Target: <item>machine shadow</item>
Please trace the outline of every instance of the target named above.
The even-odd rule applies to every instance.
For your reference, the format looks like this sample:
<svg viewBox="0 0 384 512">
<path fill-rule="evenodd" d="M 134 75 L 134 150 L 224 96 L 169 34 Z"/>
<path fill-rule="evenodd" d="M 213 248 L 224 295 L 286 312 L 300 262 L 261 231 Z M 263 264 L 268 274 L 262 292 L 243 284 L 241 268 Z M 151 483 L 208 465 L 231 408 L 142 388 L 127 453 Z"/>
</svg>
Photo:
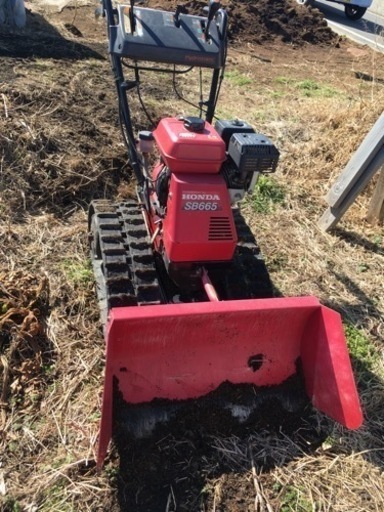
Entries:
<svg viewBox="0 0 384 512">
<path fill-rule="evenodd" d="M 92 43 L 92 47 L 72 40 L 68 40 L 42 16 L 40 14 L 27 11 L 27 20 L 25 29 L 18 29 L 11 31 L 4 27 L 0 27 L 0 57 L 27 58 L 46 58 L 71 60 L 96 59 L 106 60 L 106 51 L 105 44 Z M 93 49 L 96 45 L 97 50 Z"/>
<path fill-rule="evenodd" d="M 370 331 L 375 335 L 377 331 L 376 327 L 383 321 L 383 313 L 378 307 L 378 301 L 367 295 L 355 281 L 345 274 L 333 268 L 329 268 L 329 272 L 333 275 L 335 279 L 341 282 L 352 295 L 356 297 L 357 301 L 353 304 L 340 302 L 334 303 L 331 301 L 325 304 L 337 311 L 347 320 L 355 325 L 359 325 Z M 350 232 L 340 229 L 334 230 L 338 236 L 353 247 L 357 245 L 372 253 L 384 256 L 384 250 L 382 246 L 369 240 L 354 232 Z"/>
<path fill-rule="evenodd" d="M 373 82 L 382 85 L 384 85 L 384 78 L 380 78 L 367 73 L 356 71 L 354 72 L 356 78 L 367 82 Z"/>
<path fill-rule="evenodd" d="M 368 329 L 370 328 L 369 324 L 369 320 L 375 319 L 379 322 L 382 318 L 382 314 L 377 307 L 374 300 L 367 295 L 351 278 L 344 274 L 331 269 L 331 273 L 334 275 L 335 279 L 343 283 L 350 292 L 357 298 L 359 302 L 355 304 L 344 303 L 340 302 L 334 303 L 330 301 L 324 304 L 337 311 L 346 319 L 350 321 L 354 324 L 358 324 Z"/>
<path fill-rule="evenodd" d="M 134 440 L 125 434 L 122 425 L 118 426 L 114 441 L 121 461 L 116 481 L 119 505 L 122 512 L 155 512 L 176 510 L 194 512 L 213 509 L 213 494 L 209 491 L 215 481 L 225 475 L 229 477 L 241 474 L 249 474 L 253 467 L 259 473 L 267 473 L 277 466 L 282 467 L 307 453 L 313 453 L 330 434 L 330 426 L 328 420 L 319 416 L 305 400 L 290 403 L 290 410 L 274 396 L 269 395 L 265 401 L 261 401 L 252 422 L 241 423 L 233 418 L 228 410 L 212 407 L 208 410 L 200 400 L 191 401 L 169 424 L 159 425 L 149 439 Z M 244 506 L 251 506 L 254 501 L 252 490 L 244 496 Z M 119 410 L 119 417 L 124 418 Z"/>
<path fill-rule="evenodd" d="M 335 235 L 336 235 L 352 246 L 358 245 L 358 246 L 363 248 L 371 252 L 384 256 L 384 244 L 375 243 L 363 237 L 358 233 L 351 231 L 347 231 L 341 228 L 336 228 L 334 231 Z"/>
</svg>

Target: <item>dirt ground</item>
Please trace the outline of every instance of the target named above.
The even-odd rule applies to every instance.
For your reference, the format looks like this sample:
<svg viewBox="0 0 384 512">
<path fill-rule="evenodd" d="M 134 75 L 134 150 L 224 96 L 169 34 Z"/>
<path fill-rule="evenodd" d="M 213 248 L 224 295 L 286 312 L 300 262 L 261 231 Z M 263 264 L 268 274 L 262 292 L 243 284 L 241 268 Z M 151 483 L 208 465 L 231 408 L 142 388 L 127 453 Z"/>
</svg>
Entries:
<svg viewBox="0 0 384 512">
<path fill-rule="evenodd" d="M 58 12 L 30 1 L 26 31 L 0 32 L 0 340 L 1 397 L 0 462 L 0 502 L 2 512 L 69 511 L 264 511 L 375 511 L 384 509 L 383 454 L 383 320 L 384 232 L 382 226 L 367 224 L 365 216 L 374 183 L 368 188 L 332 234 L 320 233 L 315 223 L 326 207 L 323 196 L 384 108 L 384 55 L 354 45 L 330 32 L 318 10 L 299 7 L 292 0 L 228 1 L 230 40 L 227 74 L 217 112 L 223 118 L 243 117 L 272 138 L 281 151 L 281 162 L 274 182 L 285 198 L 269 209 L 246 200 L 242 211 L 255 233 L 265 255 L 275 287 L 283 295 L 314 295 L 343 315 L 366 420 L 363 429 L 356 433 L 347 432 L 304 403 L 300 409 L 281 410 L 273 397 L 261 407 L 260 417 L 240 430 L 221 414 L 204 425 L 211 403 L 198 404 L 178 418 L 177 428 L 159 430 L 151 443 L 133 443 L 118 429 L 103 472 L 96 472 L 95 463 L 103 374 L 104 345 L 88 252 L 86 219 L 89 202 L 96 197 L 122 198 L 132 191 L 132 178 L 118 124 L 117 102 L 109 63 L 103 19 L 95 20 L 94 6 L 74 4 Z M 185 114 L 185 107 L 176 100 L 171 86 L 146 73 L 142 89 L 151 116 Z M 132 100 L 134 125 L 146 128 L 147 122 L 136 99 Z M 197 83 L 194 77 L 181 81 L 180 88 L 188 99 Z M 174 8 L 178 1 L 146 1 L 152 7 Z M 195 13 L 206 3 L 191 1 L 185 5 Z"/>
</svg>

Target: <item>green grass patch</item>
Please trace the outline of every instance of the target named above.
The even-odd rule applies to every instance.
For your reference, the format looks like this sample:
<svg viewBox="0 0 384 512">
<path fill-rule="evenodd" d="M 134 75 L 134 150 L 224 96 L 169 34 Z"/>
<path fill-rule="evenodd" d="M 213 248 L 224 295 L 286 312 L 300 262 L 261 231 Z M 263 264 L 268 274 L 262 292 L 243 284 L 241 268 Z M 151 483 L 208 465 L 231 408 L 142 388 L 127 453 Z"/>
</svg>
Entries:
<svg viewBox="0 0 384 512">
<path fill-rule="evenodd" d="M 275 82 L 279 84 L 283 84 L 285 85 L 293 83 L 294 81 L 293 79 L 285 77 L 276 77 Z"/>
<path fill-rule="evenodd" d="M 86 285 L 92 283 L 94 279 L 91 261 L 86 259 L 82 261 L 64 260 L 62 263 L 62 268 L 68 279 L 70 281 L 75 285 Z"/>
<path fill-rule="evenodd" d="M 303 512 L 312 512 L 313 510 L 312 503 L 304 497 L 302 491 L 292 486 L 288 486 L 285 493 L 282 498 L 280 512 L 294 512 L 298 511 Z"/>
<path fill-rule="evenodd" d="M 252 83 L 252 79 L 246 75 L 245 75 L 241 73 L 237 70 L 232 70 L 234 71 L 227 71 L 225 74 L 225 78 L 229 80 L 233 85 L 236 85 L 242 87 L 244 86 Z"/>
<path fill-rule="evenodd" d="M 301 91 L 304 96 L 313 97 L 332 97 L 336 96 L 340 93 L 331 87 L 330 86 L 322 85 L 312 80 L 306 80 L 295 83 L 295 87 Z"/>
<path fill-rule="evenodd" d="M 357 374 L 360 384 L 369 383 L 374 377 L 373 372 L 379 360 L 378 352 L 366 336 L 359 330 L 351 324 L 344 324 L 344 330 L 346 337 L 348 347 L 352 361 L 352 364 Z"/>
<path fill-rule="evenodd" d="M 221 119 L 228 119 L 226 120 L 236 119 L 236 112 L 234 108 L 234 110 L 230 110 L 221 108 L 218 108 L 216 112 L 218 118 Z M 231 105 L 226 105 L 226 107 L 229 107 Z"/>
<path fill-rule="evenodd" d="M 110 465 L 105 467 L 105 472 L 107 475 L 112 486 L 117 484 L 117 482 L 119 474 L 119 468 L 116 466 Z"/>
<path fill-rule="evenodd" d="M 257 122 L 265 122 L 268 118 L 268 114 L 266 111 L 260 110 L 256 110 L 251 112 L 251 118 L 252 118 Z"/>
<path fill-rule="evenodd" d="M 22 506 L 13 498 L 9 497 L 8 496 L 5 500 L 4 506 L 5 508 L 0 510 L 4 510 L 4 512 L 22 512 L 23 510 Z"/>
<path fill-rule="evenodd" d="M 370 268 L 368 264 L 364 263 L 360 263 L 357 267 L 357 271 L 360 272 L 367 272 L 369 269 Z"/>
<path fill-rule="evenodd" d="M 279 99 L 280 98 L 284 98 L 282 97 L 286 96 L 285 92 L 281 91 L 271 91 L 269 94 L 271 98 Z"/>
<path fill-rule="evenodd" d="M 374 366 L 378 360 L 378 355 L 374 347 L 363 333 L 351 324 L 345 324 L 344 327 L 347 343 L 351 356 L 359 362 L 360 364 L 369 369 L 373 369 Z"/>
<path fill-rule="evenodd" d="M 300 81 L 295 80 L 291 78 L 281 77 L 277 77 L 275 80 L 278 84 L 289 85 L 298 90 L 303 95 L 307 97 L 325 97 L 327 98 L 337 96 L 341 93 L 339 91 L 327 85 L 320 84 L 314 80 L 308 79 Z"/>
<path fill-rule="evenodd" d="M 285 194 L 283 187 L 272 178 L 269 176 L 261 175 L 257 183 L 254 192 L 249 200 L 254 212 L 266 214 L 271 212 L 275 209 L 276 205 L 282 204 L 284 202 Z"/>
</svg>

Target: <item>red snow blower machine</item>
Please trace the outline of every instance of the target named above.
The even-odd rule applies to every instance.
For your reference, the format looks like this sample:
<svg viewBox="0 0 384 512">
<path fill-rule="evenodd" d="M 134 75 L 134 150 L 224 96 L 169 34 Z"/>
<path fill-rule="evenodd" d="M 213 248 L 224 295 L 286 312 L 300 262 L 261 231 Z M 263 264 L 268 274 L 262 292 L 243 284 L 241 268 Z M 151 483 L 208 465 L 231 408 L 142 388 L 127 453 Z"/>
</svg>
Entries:
<svg viewBox="0 0 384 512">
<path fill-rule="evenodd" d="M 171 12 L 134 5 L 112 5 L 112 0 L 103 0 L 101 10 L 108 27 L 109 51 L 117 89 L 120 122 L 130 164 L 137 182 L 137 200 L 128 199 L 124 201 L 94 200 L 88 213 L 91 251 L 106 342 L 106 366 L 98 456 L 99 467 L 103 464 L 113 429 L 113 414 L 117 397 L 132 406 L 142 405 L 146 411 L 138 428 L 151 430 L 158 421 L 168 420 L 167 414 L 158 411 L 157 404 L 167 402 L 172 405 L 188 400 L 204 397 L 225 383 L 253 386 L 255 391 L 281 385 L 300 369 L 306 393 L 315 407 L 346 427 L 356 429 L 362 424 L 362 416 L 339 314 L 321 305 L 315 297 L 274 298 L 269 276 L 254 237 L 239 211 L 237 203 L 254 190 L 259 174 L 275 172 L 280 154 L 271 141 L 243 120 L 213 120 L 227 55 L 227 12 L 215 0 L 199 15 L 188 14 L 182 6 Z M 182 100 L 177 81 L 194 67 L 209 75 L 209 85 L 201 78 L 199 99 L 195 104 L 184 97 L 195 116 L 163 117 L 154 127 L 142 98 L 142 73 L 159 73 L 159 77 L 170 76 L 176 98 Z M 129 99 L 135 90 L 152 129 L 134 132 Z M 132 77 L 124 78 L 125 69 Z"/>
</svg>

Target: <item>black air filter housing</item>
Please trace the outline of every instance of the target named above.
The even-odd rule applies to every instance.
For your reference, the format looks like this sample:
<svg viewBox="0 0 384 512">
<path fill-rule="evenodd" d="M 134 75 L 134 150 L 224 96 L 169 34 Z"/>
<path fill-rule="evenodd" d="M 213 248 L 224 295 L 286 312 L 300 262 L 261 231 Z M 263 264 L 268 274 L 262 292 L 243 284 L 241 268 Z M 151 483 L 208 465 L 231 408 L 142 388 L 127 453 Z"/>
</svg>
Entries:
<svg viewBox="0 0 384 512">
<path fill-rule="evenodd" d="M 230 139 L 228 149 L 229 154 L 238 167 L 241 174 L 250 172 L 269 173 L 275 172 L 279 157 L 279 152 L 272 142 L 265 135 L 254 133 L 234 133 Z"/>
<path fill-rule="evenodd" d="M 229 141 L 232 135 L 236 133 L 255 133 L 255 131 L 251 125 L 246 122 L 242 120 L 234 119 L 236 120 L 220 120 L 216 121 L 215 126 L 216 130 L 224 141 L 228 150 Z"/>
</svg>

